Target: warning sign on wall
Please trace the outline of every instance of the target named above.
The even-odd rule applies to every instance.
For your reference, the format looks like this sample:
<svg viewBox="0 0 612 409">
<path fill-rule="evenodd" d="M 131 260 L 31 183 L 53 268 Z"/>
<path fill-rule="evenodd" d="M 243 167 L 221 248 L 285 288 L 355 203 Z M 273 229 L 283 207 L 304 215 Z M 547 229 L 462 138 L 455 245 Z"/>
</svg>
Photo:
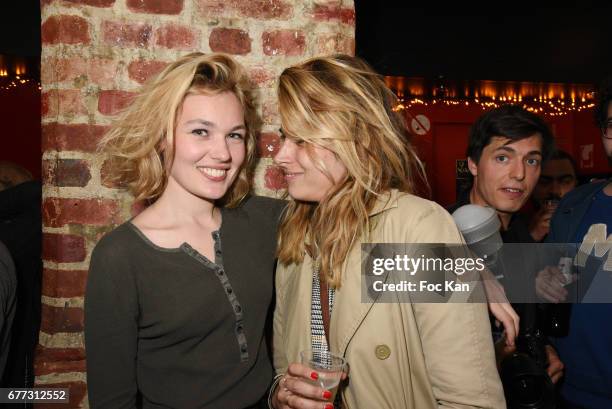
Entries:
<svg viewBox="0 0 612 409">
<path fill-rule="evenodd" d="M 425 115 L 419 114 L 412 118 L 410 125 L 412 132 L 418 135 L 424 135 L 428 133 L 431 127 L 430 121 Z"/>
</svg>

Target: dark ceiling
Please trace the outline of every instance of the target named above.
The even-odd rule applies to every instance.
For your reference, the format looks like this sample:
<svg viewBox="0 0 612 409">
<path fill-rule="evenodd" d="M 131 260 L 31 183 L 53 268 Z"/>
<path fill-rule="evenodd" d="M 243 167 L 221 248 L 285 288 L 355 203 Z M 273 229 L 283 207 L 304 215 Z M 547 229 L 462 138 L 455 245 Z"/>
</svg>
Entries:
<svg viewBox="0 0 612 409">
<path fill-rule="evenodd" d="M 612 73 L 612 7 L 590 8 L 575 7 L 540 9 L 523 7 L 523 16 L 516 13 L 522 9 L 515 3 L 497 3 L 498 14 L 447 15 L 440 12 L 444 7 L 441 2 L 437 9 L 394 6 L 380 6 L 380 1 L 356 0 L 356 53 L 367 60 L 376 70 L 385 75 L 433 78 L 442 77 L 460 80 L 498 80 L 579 83 L 596 83 Z M 513 7 L 504 10 L 505 5 Z"/>
<path fill-rule="evenodd" d="M 356 53 L 366 59 L 382 74 L 434 79 L 440 77 L 459 80 L 498 80 L 579 83 L 595 83 L 612 73 L 612 7 L 587 8 L 583 7 L 549 8 L 531 8 L 520 15 L 516 11 L 521 8 L 515 3 L 497 3 L 497 9 L 505 4 L 511 4 L 513 9 L 501 10 L 496 14 L 451 15 L 439 12 L 442 7 L 420 8 L 381 4 L 380 0 L 355 0 L 356 16 Z M 40 55 L 40 0 L 20 0 L 4 3 L 0 10 L 0 53 L 35 57 Z"/>
<path fill-rule="evenodd" d="M 41 52 L 40 27 L 40 5 L 39 0 L 17 0 L 15 1 L 4 1 L 0 7 L 0 54 L 8 54 L 27 57 L 39 57 Z"/>
</svg>

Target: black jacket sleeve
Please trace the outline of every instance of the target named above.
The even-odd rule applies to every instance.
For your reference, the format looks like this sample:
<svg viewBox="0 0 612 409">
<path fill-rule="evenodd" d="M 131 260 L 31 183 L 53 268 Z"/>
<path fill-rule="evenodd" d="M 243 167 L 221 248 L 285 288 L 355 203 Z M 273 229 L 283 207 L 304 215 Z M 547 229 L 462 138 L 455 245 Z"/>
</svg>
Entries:
<svg viewBox="0 0 612 409">
<path fill-rule="evenodd" d="M 13 262 L 8 250 L 2 242 L 0 242 L 0 382 L 8 358 L 10 341 L 11 330 L 14 318 L 16 305 L 16 291 L 17 285 L 15 269 Z"/>
</svg>

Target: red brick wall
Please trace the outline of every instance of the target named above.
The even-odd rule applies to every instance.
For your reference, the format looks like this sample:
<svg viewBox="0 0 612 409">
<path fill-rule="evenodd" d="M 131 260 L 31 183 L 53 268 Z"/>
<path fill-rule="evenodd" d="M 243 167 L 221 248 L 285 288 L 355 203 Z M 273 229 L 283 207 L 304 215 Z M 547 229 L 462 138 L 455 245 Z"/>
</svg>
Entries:
<svg viewBox="0 0 612 409">
<path fill-rule="evenodd" d="M 279 174 L 271 167 L 271 158 L 278 147 L 279 122 L 275 97 L 275 78 L 285 66 L 314 55 L 335 52 L 354 53 L 354 6 L 351 0 L 42 0 L 42 132 L 44 199 L 43 210 L 44 256 L 42 326 L 35 368 L 37 385 L 53 386 L 70 385 L 72 402 L 62 408 L 88 408 L 86 394 L 85 357 L 83 341 L 83 298 L 90 252 L 99 238 L 139 209 L 128 195 L 103 182 L 104 162 L 95 152 L 97 142 L 107 129 L 115 112 L 129 102 L 132 95 L 145 80 L 163 68 L 165 64 L 190 51 L 218 51 L 232 54 L 249 69 L 252 80 L 257 84 L 264 125 L 258 144 L 260 159 L 256 174 L 256 194 L 275 195 L 283 185 Z"/>
</svg>

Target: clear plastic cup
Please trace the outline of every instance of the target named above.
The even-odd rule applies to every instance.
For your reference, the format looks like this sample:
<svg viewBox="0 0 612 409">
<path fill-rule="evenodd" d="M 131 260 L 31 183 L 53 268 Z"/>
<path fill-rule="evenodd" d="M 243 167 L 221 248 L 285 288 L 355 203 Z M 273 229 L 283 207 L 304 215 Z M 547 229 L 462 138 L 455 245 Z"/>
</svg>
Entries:
<svg viewBox="0 0 612 409">
<path fill-rule="evenodd" d="M 314 350 L 305 350 L 300 352 L 301 358 L 301 363 L 318 373 L 318 380 L 310 380 L 311 383 L 331 392 L 332 396 L 331 401 L 333 401 L 338 386 L 342 378 L 342 374 L 347 371 L 347 362 L 344 357 L 330 352 Z"/>
</svg>

